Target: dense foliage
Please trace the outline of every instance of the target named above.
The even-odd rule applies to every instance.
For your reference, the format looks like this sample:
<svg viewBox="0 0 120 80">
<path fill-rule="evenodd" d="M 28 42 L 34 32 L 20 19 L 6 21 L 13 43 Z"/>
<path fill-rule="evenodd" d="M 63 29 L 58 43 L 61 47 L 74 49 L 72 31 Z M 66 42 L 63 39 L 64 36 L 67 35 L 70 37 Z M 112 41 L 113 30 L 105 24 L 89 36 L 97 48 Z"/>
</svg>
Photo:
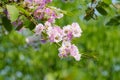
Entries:
<svg viewBox="0 0 120 80">
<path fill-rule="evenodd" d="M 70 24 L 73 22 L 77 22 L 79 23 L 81 27 L 83 32 L 81 38 L 76 38 L 72 40 L 72 43 L 76 44 L 82 55 L 81 61 L 77 62 L 73 59 L 69 57 L 62 59 L 61 60 L 58 56 L 58 50 L 59 46 L 55 44 L 46 43 L 42 44 L 39 43 L 35 44 L 27 44 L 25 40 L 28 36 L 34 35 L 33 31 L 35 26 L 34 21 L 31 17 L 27 11 L 26 8 L 19 7 L 19 1 L 23 1 L 22 0 L 18 0 L 18 2 L 11 1 L 5 0 L 4 1 L 0 0 L 0 80 L 119 80 L 120 78 L 120 49 L 119 51 L 120 45 L 120 29 L 119 25 L 120 23 L 119 18 L 120 10 L 119 6 L 113 5 L 115 4 L 119 5 L 119 3 L 112 3 L 112 1 L 108 0 L 101 0 L 99 3 L 99 0 L 52 0 L 54 1 L 47 6 L 55 6 L 62 9 L 64 14 L 64 17 L 56 20 L 56 24 L 62 26 Z M 20 24 L 14 25 L 10 23 L 16 21 L 16 23 L 19 23 L 19 11 L 23 11 L 23 15 L 22 20 L 24 20 L 24 24 Z M 12 18 L 9 19 L 6 15 L 3 14 L 4 9 L 10 11 L 11 13 Z M 24 27 L 25 27 L 24 31 L 18 31 Z M 43 21 L 39 21 L 37 22 L 44 23 Z M 91 6 L 90 2 L 91 4 L 92 2 L 92 8 Z M 98 1 L 98 4 L 95 2 Z"/>
</svg>

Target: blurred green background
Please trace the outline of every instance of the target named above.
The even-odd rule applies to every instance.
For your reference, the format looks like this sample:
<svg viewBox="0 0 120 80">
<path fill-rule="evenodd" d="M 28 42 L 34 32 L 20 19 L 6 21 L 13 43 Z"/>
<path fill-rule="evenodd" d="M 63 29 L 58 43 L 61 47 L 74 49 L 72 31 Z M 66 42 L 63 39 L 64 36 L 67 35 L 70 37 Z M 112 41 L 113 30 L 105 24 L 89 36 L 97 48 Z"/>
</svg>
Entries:
<svg viewBox="0 0 120 80">
<path fill-rule="evenodd" d="M 13 31 L 7 35 L 2 34 L 1 29 L 0 32 L 0 80 L 120 80 L 120 26 L 106 26 L 105 23 L 106 22 L 112 17 L 116 14 L 114 9 L 108 9 L 108 13 L 111 13 L 106 16 L 102 16 L 98 14 L 99 15 L 97 20 L 93 20 L 87 21 L 83 20 L 83 17 L 87 6 L 86 4 L 90 1 L 88 0 L 73 0 L 73 2 L 65 2 L 61 0 L 54 0 L 54 3 L 50 4 L 56 6 L 64 10 L 66 10 L 69 12 L 61 20 L 57 20 L 56 24 L 60 25 L 61 26 L 65 25 L 70 24 L 73 22 L 78 22 L 82 28 L 83 32 L 81 37 L 73 40 L 73 43 L 78 46 L 79 50 L 82 55 L 82 59 L 79 62 L 74 60 L 73 58 L 60 59 L 58 56 L 58 48 L 59 47 L 54 44 L 50 44 L 48 43 L 39 45 L 39 48 L 36 49 L 32 47 L 27 45 L 25 41 L 25 36 L 21 35 L 17 31 Z"/>
</svg>

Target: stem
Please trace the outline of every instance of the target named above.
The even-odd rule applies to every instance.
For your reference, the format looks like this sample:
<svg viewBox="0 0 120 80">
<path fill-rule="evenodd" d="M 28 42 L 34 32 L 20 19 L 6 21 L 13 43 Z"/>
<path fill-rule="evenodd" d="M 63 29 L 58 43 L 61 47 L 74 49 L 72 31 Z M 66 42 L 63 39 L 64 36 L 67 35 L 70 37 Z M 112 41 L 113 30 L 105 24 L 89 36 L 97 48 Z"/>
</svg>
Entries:
<svg viewBox="0 0 120 80">
<path fill-rule="evenodd" d="M 117 9 L 119 9 L 113 4 L 112 2 L 112 6 Z"/>
<path fill-rule="evenodd" d="M 60 47 L 61 45 L 58 43 L 54 43 Z"/>
<path fill-rule="evenodd" d="M 29 17 L 31 17 L 31 21 L 36 25 L 39 23 L 31 16 Z"/>
</svg>

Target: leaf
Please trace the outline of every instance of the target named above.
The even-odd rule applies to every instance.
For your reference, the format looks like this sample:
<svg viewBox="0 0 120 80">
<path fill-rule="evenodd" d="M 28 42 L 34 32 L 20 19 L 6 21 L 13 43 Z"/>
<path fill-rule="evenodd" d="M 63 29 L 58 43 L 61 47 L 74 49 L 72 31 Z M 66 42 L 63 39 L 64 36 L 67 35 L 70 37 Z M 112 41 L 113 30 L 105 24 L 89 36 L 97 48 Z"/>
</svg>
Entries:
<svg viewBox="0 0 120 80">
<path fill-rule="evenodd" d="M 86 16 L 85 14 L 84 19 L 88 21 L 92 18 L 93 18 L 94 14 L 94 9 L 88 8 L 86 11 Z"/>
<path fill-rule="evenodd" d="M 107 22 L 106 25 L 112 26 L 116 26 L 120 25 L 120 15 L 116 16 L 110 19 L 111 20 Z"/>
<path fill-rule="evenodd" d="M 11 22 L 13 22 L 17 20 L 19 15 L 19 10 L 13 5 L 7 5 L 6 8 L 7 6 L 7 10 L 10 17 Z"/>
<path fill-rule="evenodd" d="M 106 16 L 107 14 L 106 10 L 100 6 L 97 6 L 96 9 L 100 14 Z"/>
<path fill-rule="evenodd" d="M 21 16 L 21 20 L 23 20 L 24 24 L 23 22 L 23 26 L 25 26 L 25 27 L 30 29 L 30 30 L 34 29 L 35 25 L 34 23 L 24 16 Z"/>
<path fill-rule="evenodd" d="M 112 0 L 104 0 L 102 1 L 108 4 L 111 4 L 112 2 Z"/>
<path fill-rule="evenodd" d="M 12 31 L 12 27 L 13 27 L 9 19 L 5 16 L 3 17 L 2 18 L 2 23 L 6 30 L 10 32 Z"/>
<path fill-rule="evenodd" d="M 104 2 L 99 2 L 99 5 L 103 7 L 109 7 L 109 4 L 108 4 Z"/>
<path fill-rule="evenodd" d="M 88 14 L 90 15 L 85 15 L 84 18 L 87 22 L 88 21 L 92 18 L 92 15 Z"/>
</svg>

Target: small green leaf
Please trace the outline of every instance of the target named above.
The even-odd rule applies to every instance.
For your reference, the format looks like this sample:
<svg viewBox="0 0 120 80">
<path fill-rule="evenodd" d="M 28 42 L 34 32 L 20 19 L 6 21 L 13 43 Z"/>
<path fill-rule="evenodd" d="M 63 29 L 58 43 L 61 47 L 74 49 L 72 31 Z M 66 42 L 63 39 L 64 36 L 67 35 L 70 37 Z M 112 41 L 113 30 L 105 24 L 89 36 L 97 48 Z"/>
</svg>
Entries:
<svg viewBox="0 0 120 80">
<path fill-rule="evenodd" d="M 11 32 L 13 27 L 9 19 L 5 16 L 3 17 L 2 18 L 2 23 L 6 30 L 10 32 L 10 30 Z"/>
<path fill-rule="evenodd" d="M 107 11 L 103 8 L 101 6 L 97 6 L 96 8 L 98 12 L 102 15 L 106 16 L 107 15 Z"/>
<path fill-rule="evenodd" d="M 19 15 L 19 10 L 13 5 L 7 5 L 6 8 L 7 6 L 7 10 L 10 17 L 11 22 L 13 22 L 17 20 Z"/>
</svg>

